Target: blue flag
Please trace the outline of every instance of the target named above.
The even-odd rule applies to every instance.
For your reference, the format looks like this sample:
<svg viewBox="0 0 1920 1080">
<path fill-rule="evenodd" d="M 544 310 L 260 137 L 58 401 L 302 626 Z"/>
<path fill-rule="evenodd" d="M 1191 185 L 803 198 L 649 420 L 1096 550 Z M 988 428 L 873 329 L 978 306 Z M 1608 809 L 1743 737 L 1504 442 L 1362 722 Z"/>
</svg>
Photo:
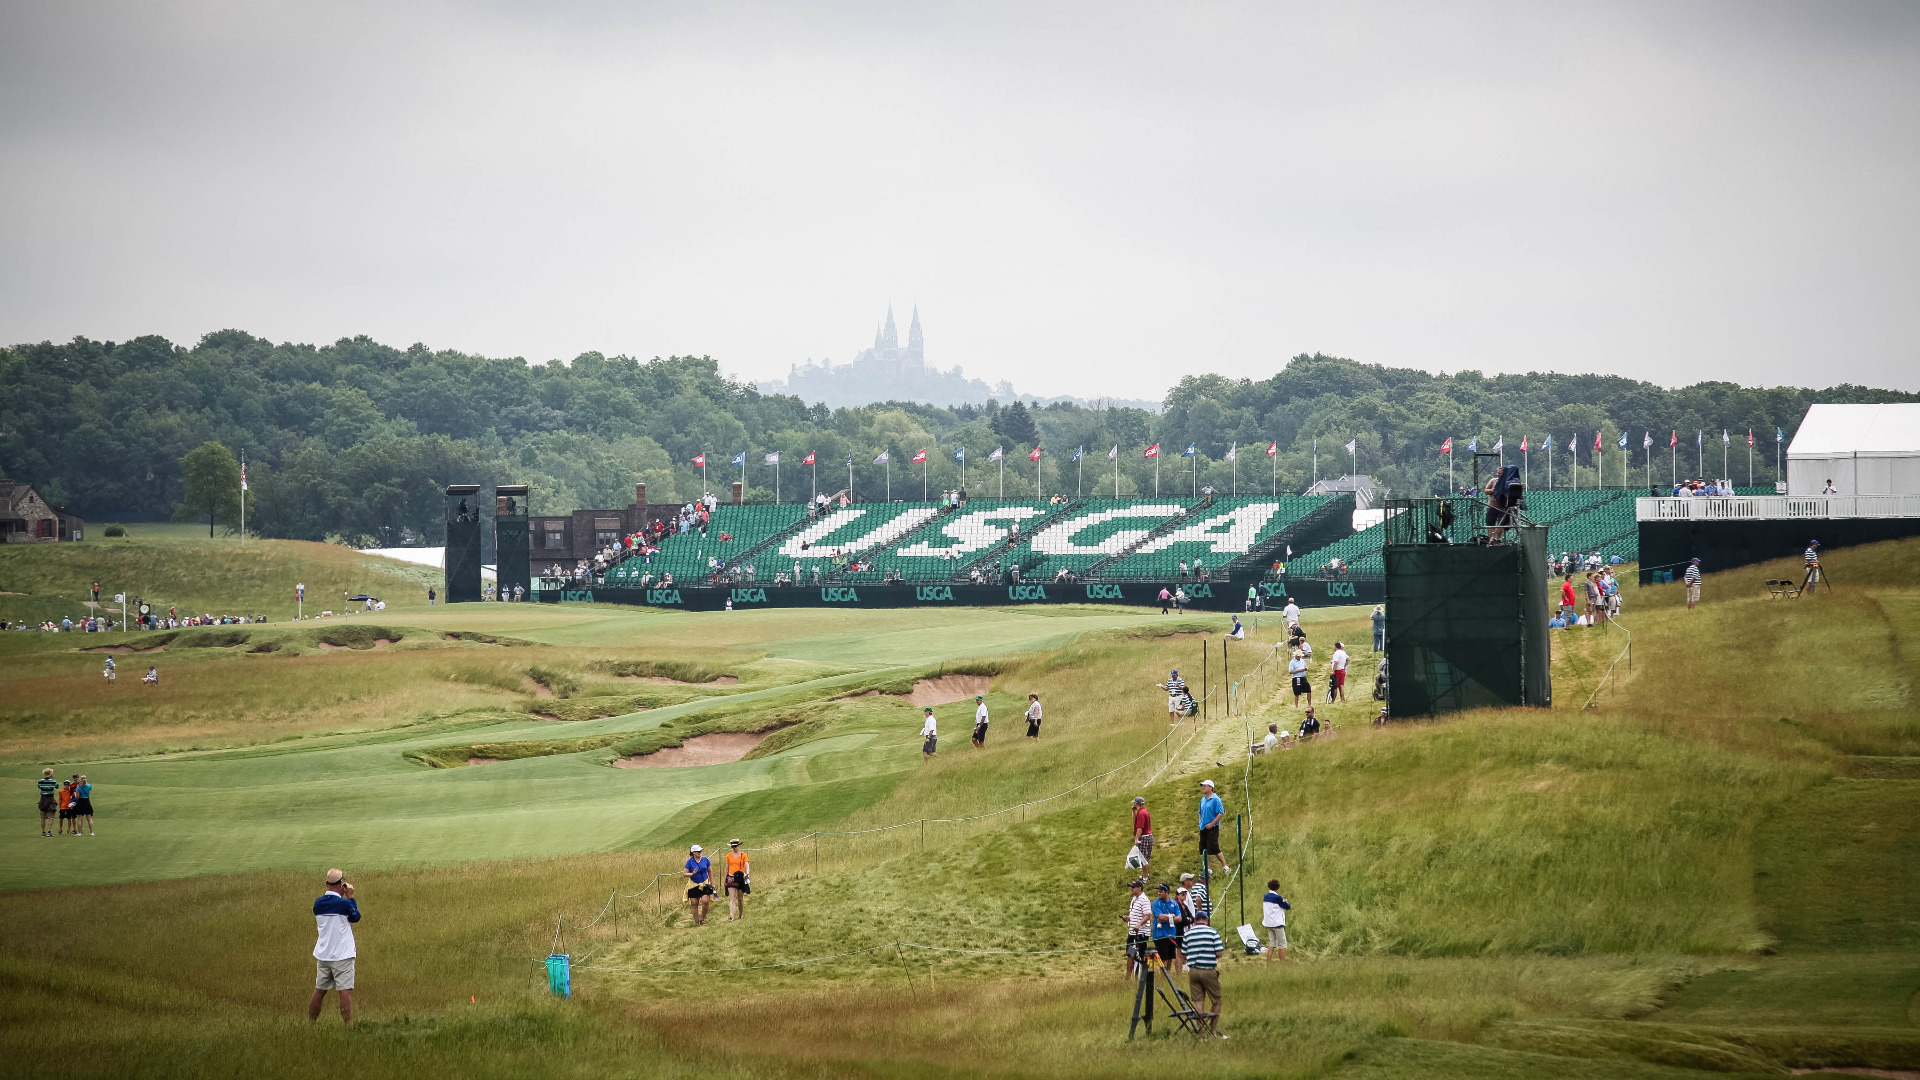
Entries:
<svg viewBox="0 0 1920 1080">
<path fill-rule="evenodd" d="M 745 462 L 745 452 L 743 451 L 734 456 L 731 462 L 732 465 L 743 465 Z"/>
<path fill-rule="evenodd" d="M 1183 451 L 1182 456 L 1196 456 L 1196 444 L 1189 444 L 1189 446 Z"/>
<path fill-rule="evenodd" d="M 1776 443 L 1783 442 L 1784 437 L 1782 429 L 1778 427 L 1776 429 Z"/>
<path fill-rule="evenodd" d="M 964 462 L 966 454 L 964 447 L 956 449 L 954 455 L 954 459 L 957 461 Z"/>
<path fill-rule="evenodd" d="M 1084 450 L 1084 446 L 1083 446 L 1076 449 L 1070 460 L 1076 462 L 1081 460 Z"/>
<path fill-rule="evenodd" d="M 1477 437 L 1470 439 L 1467 448 L 1468 452 L 1477 452 Z"/>
<path fill-rule="evenodd" d="M 1623 431 L 1618 440 L 1618 445 L 1620 449 L 1625 450 L 1628 445 L 1628 435 Z"/>
</svg>

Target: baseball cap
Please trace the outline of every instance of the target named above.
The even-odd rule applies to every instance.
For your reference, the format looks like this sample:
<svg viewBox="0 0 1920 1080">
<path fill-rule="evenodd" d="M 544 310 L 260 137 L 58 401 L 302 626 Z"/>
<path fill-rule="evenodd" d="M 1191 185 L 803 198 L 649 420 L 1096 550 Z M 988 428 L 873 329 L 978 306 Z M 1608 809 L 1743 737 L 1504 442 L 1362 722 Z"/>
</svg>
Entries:
<svg viewBox="0 0 1920 1080">
<path fill-rule="evenodd" d="M 930 714 L 934 712 L 933 707 L 929 706 L 923 709 L 924 712 Z"/>
<path fill-rule="evenodd" d="M 699 853 L 703 851 L 702 846 L 698 844 L 693 844 L 690 848 L 691 853 Z"/>
<path fill-rule="evenodd" d="M 1157 891 L 1165 893 L 1169 891 L 1170 887 L 1167 883 L 1160 883 L 1157 887 Z"/>
<path fill-rule="evenodd" d="M 976 701 L 980 701 L 984 700 L 984 695 L 976 695 Z"/>
<path fill-rule="evenodd" d="M 1180 875 L 1180 880 L 1184 882 L 1187 881 L 1194 880 L 1195 876 L 1192 872 L 1187 872 Z"/>
<path fill-rule="evenodd" d="M 1144 805 L 1144 797 L 1140 796 L 1135 796 L 1132 803 L 1137 806 Z"/>
<path fill-rule="evenodd" d="M 1698 563 L 1702 561 L 1699 557 L 1695 557 L 1690 560 L 1693 563 Z"/>
<path fill-rule="evenodd" d="M 1820 542 L 1816 539 L 1810 541 L 1810 546 L 1819 546 Z"/>
<path fill-rule="evenodd" d="M 1202 786 L 1211 788 L 1215 786 L 1214 782 L 1210 779 L 1205 779 L 1200 782 Z"/>
<path fill-rule="evenodd" d="M 344 872 L 336 868 L 327 870 L 325 877 L 325 882 L 330 885 L 339 884 L 344 880 Z"/>
<path fill-rule="evenodd" d="M 1147 883 L 1143 878 L 1136 878 L 1128 883 L 1129 888 L 1144 888 Z"/>
</svg>

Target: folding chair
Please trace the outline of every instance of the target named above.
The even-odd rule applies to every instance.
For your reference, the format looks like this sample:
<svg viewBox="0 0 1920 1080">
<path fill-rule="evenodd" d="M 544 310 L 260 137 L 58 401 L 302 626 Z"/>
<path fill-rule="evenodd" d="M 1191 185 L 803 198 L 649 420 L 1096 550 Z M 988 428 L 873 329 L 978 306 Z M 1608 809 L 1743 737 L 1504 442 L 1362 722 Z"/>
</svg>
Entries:
<svg viewBox="0 0 1920 1080">
<path fill-rule="evenodd" d="M 1164 965 L 1157 965 L 1165 984 L 1164 989 L 1156 983 L 1156 989 L 1168 1012 L 1190 1036 L 1196 1039 L 1203 1037 L 1203 1028 L 1208 1019 L 1217 1018 L 1217 1014 L 1199 1013 L 1186 993 L 1173 981 L 1170 969 Z"/>
<path fill-rule="evenodd" d="M 1766 585 L 1770 594 L 1770 599 L 1788 598 L 1797 597 L 1800 591 L 1797 583 L 1789 579 L 1766 579 Z"/>
</svg>

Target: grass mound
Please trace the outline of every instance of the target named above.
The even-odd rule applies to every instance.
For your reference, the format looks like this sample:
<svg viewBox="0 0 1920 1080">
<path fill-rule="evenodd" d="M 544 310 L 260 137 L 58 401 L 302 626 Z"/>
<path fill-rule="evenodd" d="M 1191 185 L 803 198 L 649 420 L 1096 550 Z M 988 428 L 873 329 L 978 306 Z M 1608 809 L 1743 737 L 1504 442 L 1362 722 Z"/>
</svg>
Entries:
<svg viewBox="0 0 1920 1080">
<path fill-rule="evenodd" d="M 398 642 L 406 636 L 405 632 L 396 628 L 355 623 L 332 626 L 313 634 L 313 640 L 318 644 L 363 651 Z"/>
</svg>

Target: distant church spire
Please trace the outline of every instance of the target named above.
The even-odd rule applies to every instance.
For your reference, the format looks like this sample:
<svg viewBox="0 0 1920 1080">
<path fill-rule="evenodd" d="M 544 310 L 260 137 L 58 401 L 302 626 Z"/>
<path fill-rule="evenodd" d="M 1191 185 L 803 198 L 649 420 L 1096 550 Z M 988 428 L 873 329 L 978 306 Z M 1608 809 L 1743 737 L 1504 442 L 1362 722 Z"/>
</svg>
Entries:
<svg viewBox="0 0 1920 1080">
<path fill-rule="evenodd" d="M 924 362 L 924 345 L 921 325 L 916 305 L 914 306 L 908 336 L 906 357 L 910 362 Z"/>
<path fill-rule="evenodd" d="M 899 349 L 898 333 L 892 307 L 889 303 L 881 347 L 888 349 Z"/>
</svg>

